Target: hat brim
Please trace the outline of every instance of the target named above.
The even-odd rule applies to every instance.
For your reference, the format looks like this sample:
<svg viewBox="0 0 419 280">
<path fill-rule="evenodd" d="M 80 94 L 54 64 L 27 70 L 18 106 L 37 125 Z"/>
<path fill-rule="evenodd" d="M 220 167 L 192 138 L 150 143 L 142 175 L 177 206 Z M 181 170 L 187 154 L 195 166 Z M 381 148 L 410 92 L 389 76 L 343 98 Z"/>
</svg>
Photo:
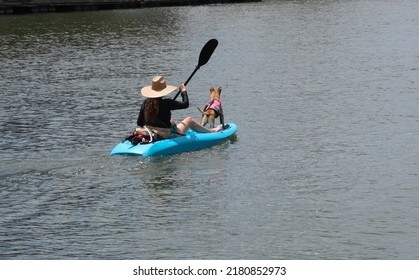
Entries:
<svg viewBox="0 0 419 280">
<path fill-rule="evenodd" d="M 177 87 L 169 85 L 167 85 L 164 89 L 160 91 L 156 91 L 152 89 L 152 86 L 147 86 L 142 88 L 141 90 L 141 94 L 146 97 L 151 98 L 157 98 L 165 96 L 176 90 Z"/>
</svg>

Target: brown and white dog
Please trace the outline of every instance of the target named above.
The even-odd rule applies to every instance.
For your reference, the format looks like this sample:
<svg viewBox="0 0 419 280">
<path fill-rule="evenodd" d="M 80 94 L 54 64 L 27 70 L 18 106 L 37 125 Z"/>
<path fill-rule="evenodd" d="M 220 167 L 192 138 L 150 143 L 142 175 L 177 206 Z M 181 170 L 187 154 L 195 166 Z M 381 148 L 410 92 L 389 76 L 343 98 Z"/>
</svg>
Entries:
<svg viewBox="0 0 419 280">
<path fill-rule="evenodd" d="M 221 95 L 222 87 L 219 87 L 216 91 L 212 86 L 210 89 L 211 96 L 210 97 L 210 102 L 205 106 L 203 110 L 198 107 L 198 109 L 202 114 L 201 121 L 201 125 L 205 126 L 208 122 L 209 119 L 210 123 L 210 127 L 213 128 L 215 127 L 215 119 L 220 116 L 220 122 L 223 126 L 224 128 L 224 117 L 223 110 L 221 104 Z"/>
</svg>

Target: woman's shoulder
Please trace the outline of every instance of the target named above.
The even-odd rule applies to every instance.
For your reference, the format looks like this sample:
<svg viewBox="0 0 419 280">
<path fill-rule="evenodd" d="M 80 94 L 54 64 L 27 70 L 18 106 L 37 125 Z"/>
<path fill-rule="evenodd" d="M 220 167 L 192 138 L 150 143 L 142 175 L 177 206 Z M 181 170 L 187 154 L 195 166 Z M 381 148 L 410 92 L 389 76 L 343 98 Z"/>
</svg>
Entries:
<svg viewBox="0 0 419 280">
<path fill-rule="evenodd" d="M 177 102 L 171 98 L 162 98 L 162 100 L 161 101 L 166 103 L 170 103 Z"/>
<path fill-rule="evenodd" d="M 165 106 L 169 106 L 169 107 L 175 104 L 177 104 L 177 101 L 174 100 L 170 98 L 165 98 L 161 100 L 161 104 L 163 104 Z"/>
</svg>

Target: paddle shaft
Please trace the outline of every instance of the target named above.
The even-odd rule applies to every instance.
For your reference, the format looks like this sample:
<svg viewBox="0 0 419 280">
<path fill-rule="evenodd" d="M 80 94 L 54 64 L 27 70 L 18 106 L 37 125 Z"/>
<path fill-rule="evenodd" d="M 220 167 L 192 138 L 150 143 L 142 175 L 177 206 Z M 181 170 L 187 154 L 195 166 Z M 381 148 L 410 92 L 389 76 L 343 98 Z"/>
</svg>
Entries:
<svg viewBox="0 0 419 280">
<path fill-rule="evenodd" d="M 199 69 L 200 67 L 197 66 L 190 76 L 189 77 L 184 83 L 185 87 L 190 80 L 191 80 L 194 75 Z M 181 92 L 181 90 L 179 90 L 173 99 L 174 100 L 178 97 Z"/>
</svg>

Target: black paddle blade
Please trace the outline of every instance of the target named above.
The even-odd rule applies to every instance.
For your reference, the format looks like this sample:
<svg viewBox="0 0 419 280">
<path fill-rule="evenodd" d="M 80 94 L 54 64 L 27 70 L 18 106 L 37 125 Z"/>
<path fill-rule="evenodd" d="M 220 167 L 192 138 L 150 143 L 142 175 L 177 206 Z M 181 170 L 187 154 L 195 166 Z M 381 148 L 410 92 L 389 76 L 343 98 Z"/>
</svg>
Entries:
<svg viewBox="0 0 419 280">
<path fill-rule="evenodd" d="M 218 41 L 215 39 L 211 39 L 205 44 L 200 53 L 199 58 L 198 64 L 195 69 L 189 77 L 184 83 L 185 87 L 187 85 L 199 68 L 207 63 L 218 45 Z M 173 99 L 174 100 L 178 97 L 181 92 L 179 90 Z"/>
<path fill-rule="evenodd" d="M 202 49 L 199 57 L 198 66 L 197 66 L 198 68 L 206 64 L 209 60 L 211 56 L 215 50 L 218 45 L 218 41 L 215 39 L 211 39 L 206 43 Z"/>
</svg>

